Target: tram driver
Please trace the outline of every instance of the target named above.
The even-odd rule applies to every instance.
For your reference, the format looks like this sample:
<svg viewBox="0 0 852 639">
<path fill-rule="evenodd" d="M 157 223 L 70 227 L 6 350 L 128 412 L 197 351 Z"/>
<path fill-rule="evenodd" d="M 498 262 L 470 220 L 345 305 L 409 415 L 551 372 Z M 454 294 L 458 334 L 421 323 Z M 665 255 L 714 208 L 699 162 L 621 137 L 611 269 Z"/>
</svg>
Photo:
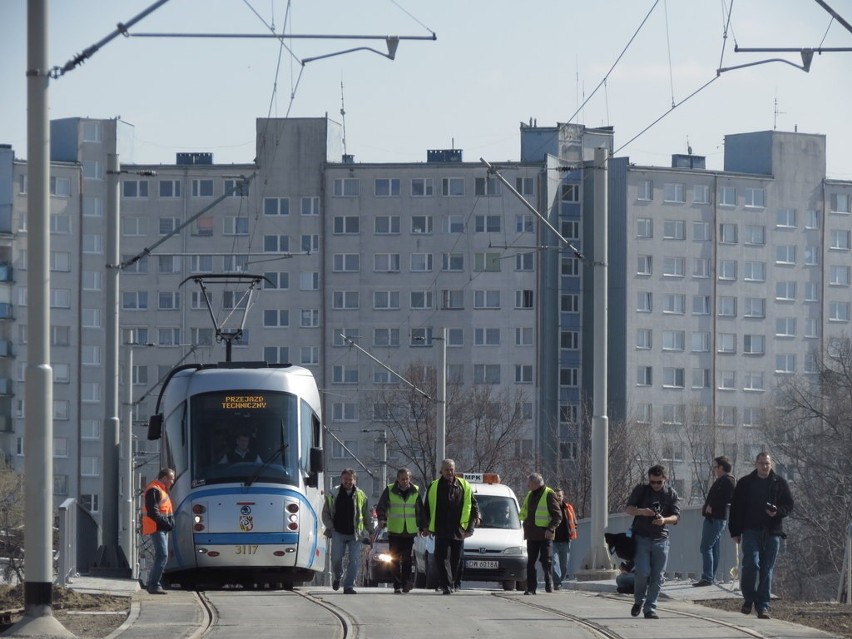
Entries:
<svg viewBox="0 0 852 639">
<path fill-rule="evenodd" d="M 250 448 L 250 436 L 246 433 L 239 433 L 236 437 L 234 449 L 225 453 L 219 461 L 219 464 L 230 464 L 243 462 L 256 463 L 263 463 L 259 454 Z"/>
</svg>

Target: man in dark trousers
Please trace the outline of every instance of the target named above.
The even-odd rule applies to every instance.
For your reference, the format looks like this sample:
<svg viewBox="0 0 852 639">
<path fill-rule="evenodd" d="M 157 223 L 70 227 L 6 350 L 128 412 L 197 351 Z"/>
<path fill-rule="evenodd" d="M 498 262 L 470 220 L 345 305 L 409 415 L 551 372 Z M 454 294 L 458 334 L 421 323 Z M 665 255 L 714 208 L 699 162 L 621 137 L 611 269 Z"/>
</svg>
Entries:
<svg viewBox="0 0 852 639">
<path fill-rule="evenodd" d="M 792 512 L 794 504 L 787 482 L 772 470 L 772 459 L 768 453 L 762 452 L 756 456 L 755 471 L 737 481 L 731 504 L 729 528 L 732 537 L 736 543 L 741 544 L 743 557 L 741 581 L 741 587 L 744 600 L 741 610 L 742 614 L 750 614 L 754 606 L 760 619 L 770 619 L 769 605 L 774 567 L 780 547 L 781 539 L 785 537 L 782 520 Z"/>
<path fill-rule="evenodd" d="M 635 578 L 634 603 L 631 609 L 631 615 L 637 617 L 644 608 L 644 618 L 657 620 L 656 603 L 659 596 L 669 551 L 668 525 L 678 524 L 680 512 L 676 490 L 666 484 L 666 469 L 660 465 L 655 465 L 648 469 L 648 484 L 638 484 L 629 495 L 626 513 L 634 518 L 632 523 L 633 537 L 635 542 L 634 569 Z"/>
<path fill-rule="evenodd" d="M 168 559 L 168 533 L 173 530 L 175 525 L 173 513 L 173 507 L 168 492 L 175 480 L 175 470 L 168 468 L 164 468 L 158 472 L 157 478 L 148 484 L 144 492 L 144 504 L 142 510 L 142 534 L 150 536 L 155 555 L 148 577 L 147 589 L 150 594 L 163 595 L 167 593 L 159 582 Z"/>
<path fill-rule="evenodd" d="M 730 460 L 725 456 L 720 456 L 714 459 L 713 471 L 716 479 L 707 494 L 702 513 L 704 517 L 700 547 L 700 551 L 702 558 L 702 574 L 700 580 L 691 585 L 698 587 L 713 585 L 719 565 L 721 538 L 728 515 L 728 508 L 732 498 L 736 481 L 734 477 L 730 474 L 732 466 Z"/>
<path fill-rule="evenodd" d="M 555 562 L 552 570 L 553 576 L 553 589 L 559 591 L 562 587 L 562 582 L 568 580 L 568 570 L 571 541 L 577 539 L 576 515 L 572 504 L 564 498 L 564 491 L 561 487 L 555 490 L 557 498 L 560 502 L 563 515 L 562 520 L 556 529 L 553 541 L 553 547 Z M 558 561 L 559 571 L 555 568 Z"/>
<path fill-rule="evenodd" d="M 419 487 L 411 482 L 411 472 L 406 468 L 398 469 L 396 482 L 387 486 L 379 499 L 376 508 L 379 527 L 388 529 L 389 552 L 391 559 L 391 567 L 395 594 L 408 593 L 412 588 L 411 578 L 412 566 L 412 551 L 414 539 L 418 532 L 418 525 L 422 518 L 422 504 L 419 493 Z"/>
<path fill-rule="evenodd" d="M 444 595 L 452 594 L 460 570 L 464 539 L 472 535 L 479 515 L 477 503 L 470 486 L 463 478 L 455 476 L 455 462 L 451 459 L 445 459 L 442 463 L 440 477 L 431 483 L 425 497 L 421 535 L 433 534 L 435 543 L 434 556 L 438 572 L 440 589 Z"/>
<path fill-rule="evenodd" d="M 556 530 L 563 518 L 561 501 L 554 490 L 545 485 L 542 475 L 538 473 L 533 473 L 528 476 L 528 492 L 524 499 L 519 515 L 523 524 L 524 536 L 527 542 L 528 559 L 527 564 L 527 588 L 524 595 L 535 595 L 537 590 L 536 562 L 540 561 L 544 575 L 545 592 L 553 592 L 552 578 L 553 541 Z"/>
</svg>

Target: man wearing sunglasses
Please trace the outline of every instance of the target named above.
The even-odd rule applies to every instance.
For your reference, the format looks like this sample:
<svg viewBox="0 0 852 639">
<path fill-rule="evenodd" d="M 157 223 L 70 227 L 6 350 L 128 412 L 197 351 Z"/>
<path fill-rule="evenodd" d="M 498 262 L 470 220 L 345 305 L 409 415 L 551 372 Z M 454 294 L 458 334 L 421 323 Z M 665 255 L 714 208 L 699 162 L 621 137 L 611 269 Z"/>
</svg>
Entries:
<svg viewBox="0 0 852 639">
<path fill-rule="evenodd" d="M 666 484 L 666 471 L 662 465 L 654 465 L 648 471 L 648 483 L 636 485 L 628 499 L 626 513 L 634 518 L 632 526 L 636 547 L 634 556 L 635 572 L 634 604 L 630 614 L 635 617 L 644 609 L 644 618 L 649 619 L 658 619 L 656 604 L 661 588 L 669 550 L 668 525 L 674 525 L 678 523 L 680 513 L 677 493 L 672 487 Z"/>
</svg>

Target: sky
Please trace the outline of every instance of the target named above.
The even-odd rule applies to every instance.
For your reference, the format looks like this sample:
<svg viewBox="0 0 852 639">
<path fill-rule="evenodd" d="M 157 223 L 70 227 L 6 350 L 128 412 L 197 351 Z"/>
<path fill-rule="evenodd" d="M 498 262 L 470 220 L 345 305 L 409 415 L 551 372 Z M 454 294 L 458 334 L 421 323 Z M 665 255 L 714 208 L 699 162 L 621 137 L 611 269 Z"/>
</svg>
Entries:
<svg viewBox="0 0 852 639">
<path fill-rule="evenodd" d="M 193 33 L 286 34 L 432 36 L 437 40 L 401 40 L 394 60 L 363 50 L 300 64 L 302 60 L 364 45 L 385 51 L 384 40 L 286 39 L 284 49 L 277 39 L 225 39 L 118 37 L 102 47 L 89 61 L 49 83 L 50 117 L 120 118 L 135 127 L 134 156 L 121 162 L 173 163 L 177 151 L 212 152 L 216 163 L 248 163 L 254 159 L 256 117 L 329 117 L 345 124 L 346 151 L 358 162 L 423 162 L 428 149 L 462 148 L 465 162 L 519 160 L 519 123 L 534 120 L 540 127 L 565 122 L 614 127 L 616 154 L 640 165 L 668 166 L 673 152 L 705 155 L 709 169 L 722 169 L 725 134 L 776 129 L 827 135 L 827 176 L 852 181 L 852 127 L 850 123 L 852 51 L 815 54 L 809 73 L 777 61 L 718 73 L 717 69 L 781 57 L 800 66 L 799 53 L 737 53 L 733 47 L 795 48 L 852 47 L 852 33 L 813 0 L 514 0 L 170 0 L 130 29 L 130 33 Z M 50 0 L 49 60 L 58 68 L 153 4 L 153 0 Z M 26 157 L 26 0 L 0 0 L 0 143 L 12 144 L 17 157 Z M 826 0 L 848 23 L 852 23 L 852 0 Z"/>
</svg>

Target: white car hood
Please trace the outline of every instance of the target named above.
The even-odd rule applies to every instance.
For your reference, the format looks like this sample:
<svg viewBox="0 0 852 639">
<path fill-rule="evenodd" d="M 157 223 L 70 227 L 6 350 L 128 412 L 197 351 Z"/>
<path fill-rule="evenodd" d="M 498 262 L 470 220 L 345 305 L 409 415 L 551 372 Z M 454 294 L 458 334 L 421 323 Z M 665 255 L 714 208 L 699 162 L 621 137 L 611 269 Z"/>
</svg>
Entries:
<svg viewBox="0 0 852 639">
<path fill-rule="evenodd" d="M 525 543 L 522 529 L 477 528 L 472 536 L 464 540 L 465 553 L 477 554 L 481 548 L 482 549 L 501 552 L 509 547 L 525 547 Z"/>
</svg>

